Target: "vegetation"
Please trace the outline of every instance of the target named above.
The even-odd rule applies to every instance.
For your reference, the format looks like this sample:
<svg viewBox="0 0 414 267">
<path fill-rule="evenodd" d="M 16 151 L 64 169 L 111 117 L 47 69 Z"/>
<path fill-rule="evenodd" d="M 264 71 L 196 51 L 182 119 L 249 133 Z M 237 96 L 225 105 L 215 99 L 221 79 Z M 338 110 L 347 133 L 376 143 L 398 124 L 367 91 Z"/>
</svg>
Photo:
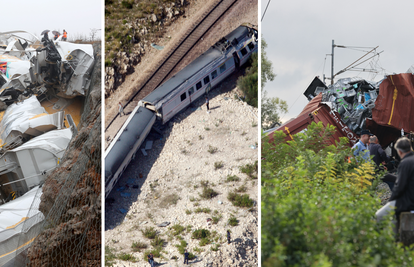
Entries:
<svg viewBox="0 0 414 267">
<path fill-rule="evenodd" d="M 267 96 L 267 92 L 266 90 L 262 90 L 261 109 L 261 121 L 263 130 L 267 130 L 272 128 L 276 126 L 277 123 L 281 124 L 280 118 L 280 114 L 287 113 L 288 109 L 288 107 L 287 102 L 277 97 L 269 97 Z"/>
<path fill-rule="evenodd" d="M 208 187 L 203 187 L 203 190 L 201 194 L 200 195 L 201 198 L 205 199 L 209 199 L 213 198 L 218 195 L 218 192 L 214 191 L 212 188 Z"/>
<path fill-rule="evenodd" d="M 162 4 L 169 2 L 174 2 L 174 0 L 144 0 L 137 3 L 133 0 L 123 0 L 121 1 L 105 0 L 105 53 L 106 57 L 105 62 L 105 66 L 111 66 L 116 59 L 116 55 L 119 51 L 130 53 L 134 44 L 141 42 L 143 38 L 151 40 L 163 35 L 164 30 L 159 27 L 157 22 L 155 23 L 151 20 L 145 19 L 154 14 L 159 19 L 165 17 L 166 12 Z M 145 26 L 146 34 L 142 34 L 142 31 Z M 134 25 L 136 21 L 139 21 L 139 25 Z"/>
<path fill-rule="evenodd" d="M 377 223 L 374 214 L 381 206 L 380 201 L 374 192 L 378 179 L 375 175 L 372 163 L 357 163 L 354 157 L 348 160 L 348 156 L 352 155 L 346 138 L 342 138 L 336 146 L 328 145 L 325 141 L 333 135 L 335 128 L 331 126 L 325 128 L 322 124 L 311 123 L 306 132 L 294 135 L 292 141 L 284 142 L 284 133 L 276 132 L 274 143 L 270 144 L 265 136 L 263 141 L 262 182 L 262 232 L 262 247 L 261 262 L 263 267 L 274 266 L 413 266 L 414 252 L 410 249 L 404 249 L 395 239 L 392 228 L 391 217 L 381 223 Z"/>
<path fill-rule="evenodd" d="M 216 147 L 214 147 L 210 145 L 209 146 L 208 152 L 211 154 L 212 154 L 216 153 L 218 150 L 218 148 Z"/>
<path fill-rule="evenodd" d="M 237 226 L 239 222 L 237 218 L 233 215 L 231 215 L 231 216 L 228 220 L 228 225 L 233 226 Z"/>
<path fill-rule="evenodd" d="M 222 161 L 218 162 L 215 162 L 214 165 L 215 170 L 222 168 L 224 165 Z"/>
<path fill-rule="evenodd" d="M 200 239 L 209 237 L 211 233 L 210 232 L 209 230 L 205 229 L 197 229 L 199 230 L 194 230 L 192 234 L 192 239 Z"/>
<path fill-rule="evenodd" d="M 147 227 L 143 230 L 141 230 L 142 234 L 146 237 L 150 239 L 154 239 L 156 237 L 157 233 L 157 231 L 152 227 Z"/>
<path fill-rule="evenodd" d="M 240 178 L 239 177 L 235 175 L 230 175 L 232 176 L 229 175 L 226 180 L 226 182 L 240 181 Z"/>
<path fill-rule="evenodd" d="M 228 195 L 228 199 L 234 206 L 241 207 L 249 207 L 249 208 L 253 206 L 254 202 L 249 196 L 250 195 L 246 194 L 241 195 L 234 192 L 229 192 Z"/>
<path fill-rule="evenodd" d="M 257 176 L 258 170 L 258 161 L 254 161 L 256 162 L 252 164 L 247 164 L 243 166 L 240 167 L 240 171 L 245 174 L 249 176 L 252 179 L 257 179 L 258 175 Z"/>
<path fill-rule="evenodd" d="M 116 254 L 114 253 L 114 249 L 110 248 L 109 246 L 105 246 L 105 266 L 111 266 L 115 263 L 114 261 L 116 258 Z"/>
<path fill-rule="evenodd" d="M 203 213 L 201 212 L 206 213 L 210 213 L 211 211 L 211 209 L 209 208 L 198 208 L 193 211 L 196 213 Z"/>
<path fill-rule="evenodd" d="M 180 235 L 185 229 L 185 227 L 181 225 L 177 224 L 173 226 L 169 229 L 172 229 L 173 230 L 172 234 L 175 236 Z"/>
<path fill-rule="evenodd" d="M 164 244 L 164 241 L 161 237 L 157 236 L 152 240 L 151 241 L 151 245 L 155 248 L 162 248 Z"/>
<path fill-rule="evenodd" d="M 125 253 L 121 253 L 118 257 L 118 259 L 125 261 L 130 261 L 135 262 L 136 260 L 136 259 L 133 255 Z"/>
<path fill-rule="evenodd" d="M 220 220 L 222 217 L 222 215 L 218 215 L 220 216 L 213 216 L 212 219 L 213 224 L 217 224 Z"/>
<path fill-rule="evenodd" d="M 143 249 L 147 248 L 147 244 L 144 243 L 140 241 L 136 241 L 138 242 L 133 242 L 132 246 L 130 247 L 132 248 L 134 252 L 138 252 L 142 250 Z"/>
<path fill-rule="evenodd" d="M 245 97 L 245 101 L 250 105 L 256 107 L 258 107 L 258 57 L 257 53 L 253 53 L 249 61 L 251 65 L 251 67 L 247 68 L 246 73 L 244 76 L 240 77 L 237 81 L 237 85 L 243 92 Z"/>
</svg>

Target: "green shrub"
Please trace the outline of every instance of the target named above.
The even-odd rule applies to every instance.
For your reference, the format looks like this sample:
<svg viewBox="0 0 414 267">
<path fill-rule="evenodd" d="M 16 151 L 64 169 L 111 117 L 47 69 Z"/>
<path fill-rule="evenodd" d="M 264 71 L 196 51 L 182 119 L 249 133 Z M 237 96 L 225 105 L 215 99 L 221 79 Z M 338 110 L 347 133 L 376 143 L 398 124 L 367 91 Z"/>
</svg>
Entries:
<svg viewBox="0 0 414 267">
<path fill-rule="evenodd" d="M 192 235 L 192 239 L 199 239 L 206 238 L 210 236 L 210 231 L 206 229 L 199 229 L 194 231 L 193 231 Z"/>
<path fill-rule="evenodd" d="M 140 249 L 143 249 L 147 248 L 147 244 L 144 243 L 140 241 L 136 241 L 138 242 L 133 242 L 131 247 L 133 250 L 133 251 L 137 252 L 142 250 Z"/>
<path fill-rule="evenodd" d="M 203 187 L 203 190 L 201 194 L 200 195 L 201 198 L 206 199 L 210 199 L 216 197 L 218 194 L 219 193 L 215 191 L 211 188 L 207 187 Z"/>
<path fill-rule="evenodd" d="M 130 261 L 135 262 L 136 260 L 136 259 L 133 255 L 125 253 L 120 253 L 122 254 L 118 255 L 118 259 L 125 261 Z"/>
<path fill-rule="evenodd" d="M 113 261 L 117 258 L 115 252 L 114 254 L 114 249 L 109 247 L 110 246 L 105 246 L 105 266 L 112 266 L 115 262 Z"/>
<path fill-rule="evenodd" d="M 235 226 L 237 226 L 239 222 L 235 216 L 234 218 L 233 214 L 228 220 L 228 225 Z"/>
<path fill-rule="evenodd" d="M 172 234 L 175 236 L 176 236 L 182 233 L 185 229 L 186 228 L 178 224 L 175 225 L 170 228 L 174 231 L 173 232 Z"/>
<path fill-rule="evenodd" d="M 199 243 L 200 246 L 204 246 L 211 243 L 211 242 L 210 238 L 206 237 L 207 238 L 202 238 Z"/>
<path fill-rule="evenodd" d="M 209 146 L 208 152 L 211 154 L 212 154 L 216 153 L 218 150 L 218 148 L 216 147 L 214 147 L 210 145 Z"/>
<path fill-rule="evenodd" d="M 230 202 L 235 206 L 240 207 L 247 207 L 249 208 L 253 206 L 254 202 L 249 196 L 250 195 L 246 194 L 241 195 L 234 192 L 229 192 L 227 197 Z"/>
<path fill-rule="evenodd" d="M 212 219 L 213 224 L 217 224 L 220 220 L 222 217 L 222 215 L 218 215 L 220 216 L 213 216 Z"/>
<path fill-rule="evenodd" d="M 240 187 L 235 189 L 235 192 L 242 193 L 246 192 L 247 191 L 247 187 L 244 185 L 240 186 Z"/>
<path fill-rule="evenodd" d="M 262 252 L 261 262 L 263 267 L 274 266 L 413 266 L 414 252 L 396 243 L 392 228 L 391 217 L 380 224 L 376 222 L 375 213 L 381 206 L 379 198 L 375 195 L 370 180 L 375 180 L 371 163 L 356 164 L 355 158 L 348 162 L 347 158 L 352 153 L 345 138 L 341 138 L 336 147 L 328 145 L 326 141 L 331 138 L 335 130 L 332 126 L 326 127 L 312 123 L 305 132 L 293 136 L 293 141 L 284 142 L 285 133 L 275 132 L 275 141 L 270 145 L 264 136 L 262 148 L 262 208 L 262 232 Z"/>
<path fill-rule="evenodd" d="M 258 170 L 258 161 L 254 161 L 256 162 L 253 164 L 247 164 L 243 166 L 240 167 L 240 171 L 243 173 L 244 173 L 250 177 L 252 179 L 257 179 L 258 175 L 257 176 Z"/>
<path fill-rule="evenodd" d="M 216 246 L 212 246 L 210 247 L 211 251 L 218 251 L 220 246 L 219 244 L 214 245 Z"/>
<path fill-rule="evenodd" d="M 133 8 L 133 1 L 129 1 L 123 0 L 121 3 L 124 8 L 131 9 Z"/>
<path fill-rule="evenodd" d="M 239 177 L 235 175 L 231 175 L 231 176 L 229 175 L 226 180 L 226 182 L 229 182 L 240 181 L 240 178 Z"/>
<path fill-rule="evenodd" d="M 214 165 L 215 170 L 222 168 L 224 165 L 222 161 L 218 161 L 220 162 L 215 162 Z"/>
<path fill-rule="evenodd" d="M 157 233 L 157 231 L 152 227 L 147 227 L 143 230 L 141 230 L 142 234 L 146 237 L 150 239 L 154 239 L 156 237 Z"/>
<path fill-rule="evenodd" d="M 198 208 L 194 210 L 195 213 L 199 213 L 203 212 L 206 213 L 210 213 L 211 209 L 209 208 Z"/>
<path fill-rule="evenodd" d="M 161 237 L 157 236 L 152 240 L 150 241 L 152 242 L 150 242 L 153 247 L 155 248 L 159 247 L 163 247 L 164 243 L 164 241 Z"/>
<path fill-rule="evenodd" d="M 184 254 L 185 252 L 185 250 L 187 246 L 187 242 L 183 240 L 181 240 L 179 245 L 174 245 L 177 247 L 180 254 Z"/>
</svg>

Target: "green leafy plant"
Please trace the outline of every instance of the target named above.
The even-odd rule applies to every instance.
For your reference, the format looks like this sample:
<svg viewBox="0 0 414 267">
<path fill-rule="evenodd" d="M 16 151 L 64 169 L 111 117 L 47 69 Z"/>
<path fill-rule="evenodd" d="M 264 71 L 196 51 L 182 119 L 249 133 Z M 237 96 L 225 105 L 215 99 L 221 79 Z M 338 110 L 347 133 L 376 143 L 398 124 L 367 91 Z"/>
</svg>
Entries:
<svg viewBox="0 0 414 267">
<path fill-rule="evenodd" d="M 147 244 L 144 244 L 146 243 L 139 241 L 135 241 L 137 242 L 133 242 L 131 246 L 131 247 L 133 250 L 133 251 L 137 252 L 142 250 L 143 249 L 147 248 Z"/>
<path fill-rule="evenodd" d="M 150 239 L 154 239 L 156 237 L 157 233 L 157 231 L 152 227 L 147 227 L 143 230 L 141 230 L 142 234 L 146 237 Z"/>
<path fill-rule="evenodd" d="M 391 219 L 377 223 L 374 214 L 381 206 L 380 202 L 373 190 L 378 177 L 373 171 L 372 164 L 348 158 L 353 154 L 344 137 L 334 146 L 325 141 L 331 138 L 336 130 L 333 126 L 312 123 L 305 132 L 293 135 L 288 142 L 284 141 L 286 135 L 282 132 L 274 132 L 274 142 L 270 143 L 265 135 L 262 140 L 262 173 L 261 178 L 262 226 L 262 266 L 406 266 L 412 265 L 414 252 L 395 243 Z"/>
<path fill-rule="evenodd" d="M 240 207 L 247 207 L 249 208 L 253 206 L 254 205 L 254 201 L 251 199 L 250 198 L 248 194 L 245 194 L 241 195 L 234 192 L 229 192 L 227 197 L 230 202 L 235 206 Z"/>
</svg>

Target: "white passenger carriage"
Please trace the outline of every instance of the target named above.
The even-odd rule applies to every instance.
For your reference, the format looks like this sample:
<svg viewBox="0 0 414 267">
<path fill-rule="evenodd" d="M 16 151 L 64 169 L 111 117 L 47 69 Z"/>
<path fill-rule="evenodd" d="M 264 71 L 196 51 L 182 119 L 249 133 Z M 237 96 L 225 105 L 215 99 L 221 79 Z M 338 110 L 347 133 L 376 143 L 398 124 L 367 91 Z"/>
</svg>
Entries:
<svg viewBox="0 0 414 267">
<path fill-rule="evenodd" d="M 189 105 L 198 98 L 208 93 L 209 89 L 213 87 L 222 81 L 247 61 L 253 52 L 257 52 L 257 31 L 247 27 L 241 26 L 223 38 L 217 43 L 170 79 L 156 89 L 150 94 L 142 100 L 138 104 L 111 143 L 105 154 L 105 197 L 107 197 L 119 179 L 150 131 L 155 121 L 155 115 L 159 117 L 164 125 L 167 122 L 176 114 Z"/>
<path fill-rule="evenodd" d="M 156 89 L 144 99 L 140 101 L 139 105 L 147 108 L 156 111 L 157 115 L 162 118 L 162 123 L 166 123 L 176 114 L 186 107 L 195 100 L 206 93 L 206 89 L 213 87 L 219 83 L 246 62 L 252 53 L 257 51 L 257 45 L 256 32 L 244 26 L 240 26 L 230 34 L 226 36 L 216 44 L 170 79 Z"/>
</svg>

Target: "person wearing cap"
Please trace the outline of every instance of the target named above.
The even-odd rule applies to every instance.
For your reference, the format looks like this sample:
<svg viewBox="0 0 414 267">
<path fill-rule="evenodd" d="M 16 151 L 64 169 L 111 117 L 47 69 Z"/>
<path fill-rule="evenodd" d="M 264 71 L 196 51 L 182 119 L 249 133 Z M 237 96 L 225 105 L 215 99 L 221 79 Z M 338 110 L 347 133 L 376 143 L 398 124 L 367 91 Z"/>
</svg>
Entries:
<svg viewBox="0 0 414 267">
<path fill-rule="evenodd" d="M 397 227 L 400 213 L 406 211 L 414 211 L 414 154 L 412 150 L 411 144 L 409 139 L 405 137 L 402 137 L 396 142 L 395 147 L 399 156 L 402 159 L 398 167 L 397 178 L 394 186 L 392 192 L 389 202 L 376 212 L 377 221 L 381 221 L 388 213 L 394 211 L 395 206 L 395 213 L 397 221 L 394 220 L 395 227 L 394 231 L 397 232 Z"/>
<path fill-rule="evenodd" d="M 360 134 L 360 140 L 352 147 L 353 151 L 353 154 L 355 157 L 359 155 L 360 156 L 366 161 L 369 161 L 370 159 L 370 153 L 368 147 L 368 145 L 369 137 L 372 136 L 372 135 L 369 130 L 362 130 Z"/>
</svg>

